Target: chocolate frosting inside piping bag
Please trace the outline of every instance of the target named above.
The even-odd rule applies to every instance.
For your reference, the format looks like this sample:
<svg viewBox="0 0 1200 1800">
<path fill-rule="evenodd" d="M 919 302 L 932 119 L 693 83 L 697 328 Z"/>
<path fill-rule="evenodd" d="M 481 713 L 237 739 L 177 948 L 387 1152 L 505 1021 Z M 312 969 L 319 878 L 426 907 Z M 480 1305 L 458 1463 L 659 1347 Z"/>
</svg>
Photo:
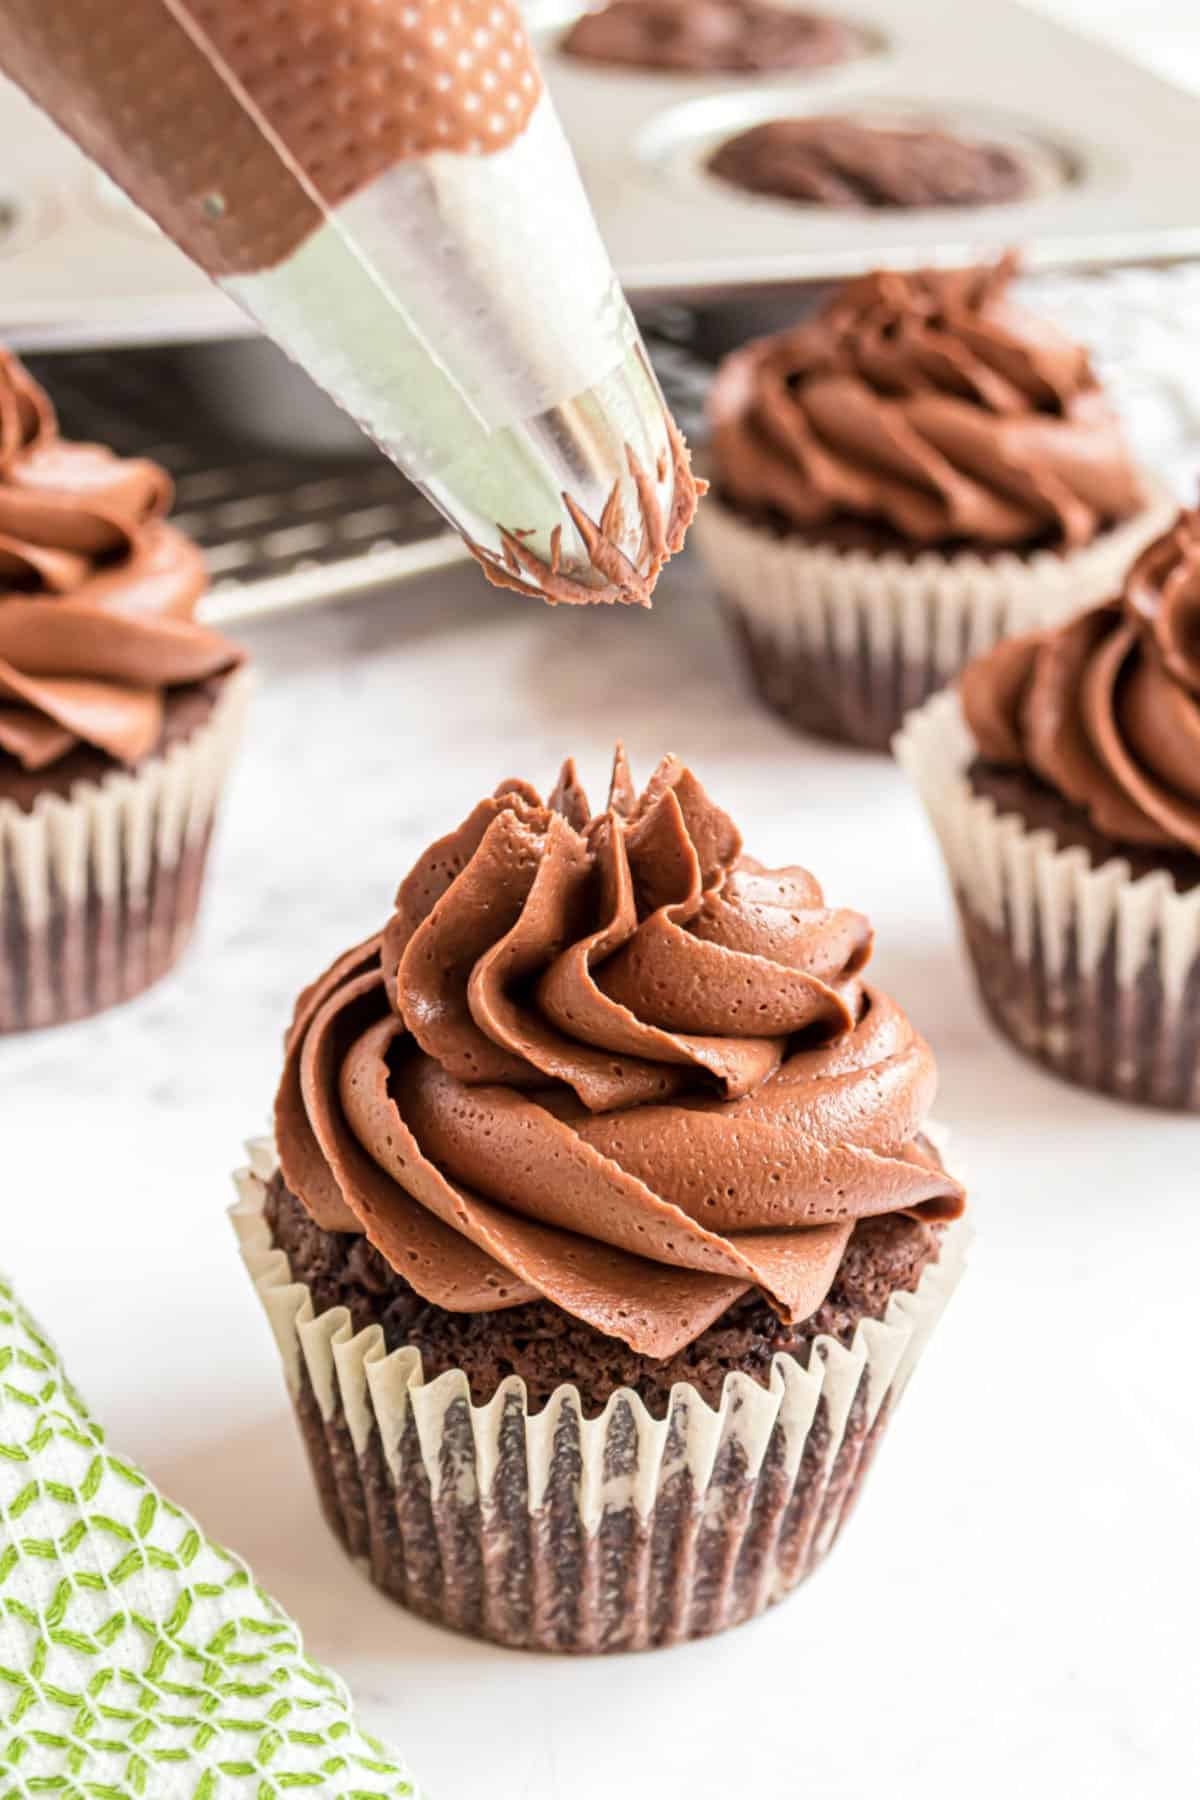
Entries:
<svg viewBox="0 0 1200 1800">
<path fill-rule="evenodd" d="M 900 1209 L 936 1220 L 958 1216 L 963 1196 L 921 1134 L 936 1080 L 929 1051 L 895 1004 L 862 981 L 872 936 L 861 914 L 826 907 L 818 883 L 802 868 L 767 870 L 743 854 L 740 833 L 689 772 L 669 758 L 637 800 L 620 761 L 607 810 L 594 818 L 569 763 L 547 806 L 524 783 L 508 783 L 417 861 L 384 932 L 341 959 L 298 1002 L 275 1114 L 283 1178 L 326 1229 L 360 1229 L 425 1298 L 452 1310 L 488 1310 L 541 1296 L 652 1357 L 685 1345 L 753 1286 L 790 1320 L 807 1318 L 823 1300 L 857 1219 Z"/>
<path fill-rule="evenodd" d="M 1086 813 L 1096 827 L 1118 843 L 1200 853 L 1200 510 L 1186 512 L 1133 562 L 1120 597 L 1053 628 L 1008 641 L 969 667 L 962 679 L 963 709 L 984 759 L 1029 770 Z"/>
<path fill-rule="evenodd" d="M 430 0 L 420 7 L 378 6 L 370 0 L 121 0 L 11 0 L 0 15 L 0 63 L 400 464 L 462 533 L 491 580 L 559 602 L 647 602 L 663 561 L 681 545 L 698 489 L 594 224 L 571 156 L 537 69 L 515 0 Z"/>
<path fill-rule="evenodd" d="M 156 746 L 162 730 L 165 690 L 229 671 L 241 657 L 229 641 L 191 621 L 191 612 L 207 581 L 199 549 L 162 519 L 172 497 L 166 471 L 143 459 L 121 459 L 101 446 L 62 441 L 49 400 L 15 357 L 0 352 L 0 749 L 30 771 L 48 767 L 83 742 L 128 765 L 136 764 Z"/>
</svg>

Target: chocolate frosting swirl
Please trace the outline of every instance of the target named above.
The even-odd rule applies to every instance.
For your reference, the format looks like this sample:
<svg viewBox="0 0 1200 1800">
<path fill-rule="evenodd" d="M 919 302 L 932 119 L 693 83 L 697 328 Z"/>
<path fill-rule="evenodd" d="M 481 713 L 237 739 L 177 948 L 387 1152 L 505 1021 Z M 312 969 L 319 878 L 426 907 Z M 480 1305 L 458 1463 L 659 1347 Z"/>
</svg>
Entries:
<svg viewBox="0 0 1200 1800">
<path fill-rule="evenodd" d="M 642 1353 L 663 1358 L 693 1340 L 741 1294 L 757 1287 L 787 1320 L 806 1319 L 823 1301 L 857 1219 L 899 1210 L 938 1220 L 958 1216 L 964 1198 L 921 1133 L 937 1079 L 929 1050 L 894 1003 L 862 980 L 872 934 L 861 914 L 826 907 L 818 883 L 802 868 L 767 869 L 742 853 L 740 834 L 687 769 L 667 758 L 638 799 L 619 753 L 607 810 L 594 818 L 569 762 L 547 803 L 523 782 L 507 782 L 416 862 L 384 931 L 338 960 L 298 1001 L 275 1111 L 282 1177 L 323 1228 L 361 1231 L 428 1301 L 457 1312 L 499 1309 L 541 1296 Z"/>
<path fill-rule="evenodd" d="M 83 742 L 126 764 L 135 764 L 156 745 L 162 730 L 165 689 L 228 671 L 240 660 L 236 649 L 220 636 L 192 622 L 193 608 L 207 581 L 200 549 L 162 519 L 173 496 L 168 474 L 149 460 L 119 458 L 103 446 L 63 441 L 50 400 L 16 358 L 0 350 L 0 758 L 7 754 L 28 770 L 46 768 Z"/>
<path fill-rule="evenodd" d="M 848 518 L 887 527 L 913 545 L 1029 546 L 1043 541 L 1069 548 L 1086 545 L 1104 528 L 1137 512 L 1145 500 L 1135 466 L 1084 350 L 1014 306 L 1006 294 L 1016 264 L 1008 257 L 996 265 L 957 271 L 879 272 L 847 284 L 812 321 L 750 344 L 724 360 L 710 399 L 713 458 L 719 487 L 736 507 L 801 530 Z"/>
<path fill-rule="evenodd" d="M 1064 798 L 1085 811 L 1095 828 L 1118 843 L 1200 852 L 1200 510 L 1184 511 L 1171 529 L 1148 546 L 1132 564 L 1122 595 L 1058 626 L 1005 642 L 966 669 L 960 689 L 968 723 L 985 761 L 1030 770 Z"/>
</svg>

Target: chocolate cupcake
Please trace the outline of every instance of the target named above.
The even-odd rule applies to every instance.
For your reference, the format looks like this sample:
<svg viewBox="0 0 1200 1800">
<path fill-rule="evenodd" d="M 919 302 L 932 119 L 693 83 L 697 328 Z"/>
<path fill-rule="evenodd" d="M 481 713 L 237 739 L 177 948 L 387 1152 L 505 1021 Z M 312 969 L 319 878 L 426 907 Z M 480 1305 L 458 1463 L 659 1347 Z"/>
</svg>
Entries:
<svg viewBox="0 0 1200 1800">
<path fill-rule="evenodd" d="M 246 680 L 237 648 L 191 618 L 207 580 L 200 550 L 163 520 L 171 500 L 171 481 L 153 462 L 119 458 L 103 447 L 63 441 L 46 394 L 15 358 L 0 351 L 0 1033 L 79 1019 L 135 995 L 174 964 L 193 924 L 218 792 L 240 723 Z"/>
<path fill-rule="evenodd" d="M 959 694 L 941 696 L 910 721 L 897 747 L 929 809 L 945 854 L 981 996 L 994 1022 L 1015 1045 L 1065 1078 L 1123 1099 L 1200 1112 L 1200 513 L 1190 511 L 1135 560 L 1120 596 L 1060 625 L 1007 642 L 965 670 Z"/>
<path fill-rule="evenodd" d="M 1013 305 L 1007 294 L 1015 264 L 1010 257 L 996 265 L 960 271 L 879 272 L 847 284 L 812 320 L 737 350 L 720 364 L 710 398 L 712 493 L 700 510 L 695 530 L 765 703 L 801 730 L 884 750 L 905 713 L 950 680 L 970 657 L 1004 637 L 1077 610 L 1112 590 L 1131 556 L 1170 517 L 1170 503 L 1138 470 L 1084 350 Z"/>
<path fill-rule="evenodd" d="M 1036 187 L 1032 165 L 1009 146 L 972 140 L 945 129 L 890 126 L 838 116 L 769 119 L 723 142 L 708 160 L 707 169 L 720 179 L 750 193 L 811 205 L 844 208 L 913 208 L 991 205 L 1026 198 Z"/>
<path fill-rule="evenodd" d="M 762 0 L 610 0 L 610 4 L 583 14 L 560 41 L 559 50 L 566 55 L 603 64 L 662 71 L 704 73 L 818 69 L 841 62 L 862 50 L 862 36 L 847 23 L 820 13 L 767 4 Z"/>
<path fill-rule="evenodd" d="M 904 1384 L 961 1270 L 963 1194 L 925 1133 L 936 1081 L 932 1056 L 897 1004 L 864 980 L 872 930 L 860 913 L 830 908 L 806 870 L 763 868 L 690 772 L 667 758 L 638 799 L 619 757 L 607 809 L 595 818 L 569 764 L 546 805 L 525 782 L 507 782 L 415 863 L 385 929 L 339 959 L 298 1000 L 277 1101 L 275 1145 L 255 1145 L 235 1215 L 246 1259 L 275 1328 L 324 1513 L 383 1591 L 432 1619 L 511 1645 L 576 1652 L 642 1648 L 712 1633 L 758 1613 L 808 1575 L 838 1535 Z"/>
</svg>

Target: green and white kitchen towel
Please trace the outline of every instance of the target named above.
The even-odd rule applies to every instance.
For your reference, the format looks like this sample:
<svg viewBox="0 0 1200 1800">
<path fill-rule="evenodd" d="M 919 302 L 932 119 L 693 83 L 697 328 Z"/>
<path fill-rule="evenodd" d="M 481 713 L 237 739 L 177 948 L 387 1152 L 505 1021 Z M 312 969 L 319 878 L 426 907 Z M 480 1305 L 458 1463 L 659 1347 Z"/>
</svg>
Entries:
<svg viewBox="0 0 1200 1800">
<path fill-rule="evenodd" d="M 68 1800 L 288 1800 L 298 1793 L 362 1800 L 420 1795 L 399 1758 L 359 1728 L 342 1681 L 307 1659 L 295 1623 L 258 1587 L 239 1559 L 218 1547 L 136 1467 L 106 1449 L 103 1431 L 77 1394 L 52 1347 L 0 1277 L 0 1800 L 56 1795 Z"/>
</svg>

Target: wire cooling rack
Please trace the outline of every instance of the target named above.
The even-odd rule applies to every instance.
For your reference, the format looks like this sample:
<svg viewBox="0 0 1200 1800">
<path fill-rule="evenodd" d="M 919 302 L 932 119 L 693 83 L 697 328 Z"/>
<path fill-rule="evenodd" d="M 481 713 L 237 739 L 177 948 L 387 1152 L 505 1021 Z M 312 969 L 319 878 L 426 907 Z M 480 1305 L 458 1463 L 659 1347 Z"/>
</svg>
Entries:
<svg viewBox="0 0 1200 1800">
<path fill-rule="evenodd" d="M 463 545 L 428 502 L 379 453 L 306 455 L 267 449 L 210 418 L 180 383 L 178 350 L 155 348 L 75 352 L 29 359 L 53 394 L 66 435 L 106 442 L 122 453 L 150 456 L 168 468 L 176 483 L 175 519 L 204 549 L 213 578 L 204 616 L 213 624 L 316 603 L 439 568 L 465 557 Z M 1091 276 L 1042 276 L 1025 283 L 1025 300 L 1089 344 L 1144 460 L 1158 468 L 1183 494 L 1194 490 L 1200 471 L 1200 268 L 1199 264 L 1160 270 L 1128 269 Z M 669 403 L 690 441 L 700 441 L 703 429 L 703 401 L 712 368 L 692 350 L 696 318 L 685 309 L 671 308 L 651 321 L 646 338 Z"/>
<path fill-rule="evenodd" d="M 123 455 L 149 456 L 169 469 L 176 486 L 173 520 L 203 548 L 213 582 L 202 615 L 213 624 L 324 600 L 431 570 L 465 556 L 465 548 L 432 507 L 382 455 L 367 450 L 356 456 L 283 454 L 223 429 L 193 405 L 179 375 L 178 352 L 159 349 L 118 349 L 30 357 L 30 367 L 53 395 L 65 436 L 107 443 Z"/>
</svg>

